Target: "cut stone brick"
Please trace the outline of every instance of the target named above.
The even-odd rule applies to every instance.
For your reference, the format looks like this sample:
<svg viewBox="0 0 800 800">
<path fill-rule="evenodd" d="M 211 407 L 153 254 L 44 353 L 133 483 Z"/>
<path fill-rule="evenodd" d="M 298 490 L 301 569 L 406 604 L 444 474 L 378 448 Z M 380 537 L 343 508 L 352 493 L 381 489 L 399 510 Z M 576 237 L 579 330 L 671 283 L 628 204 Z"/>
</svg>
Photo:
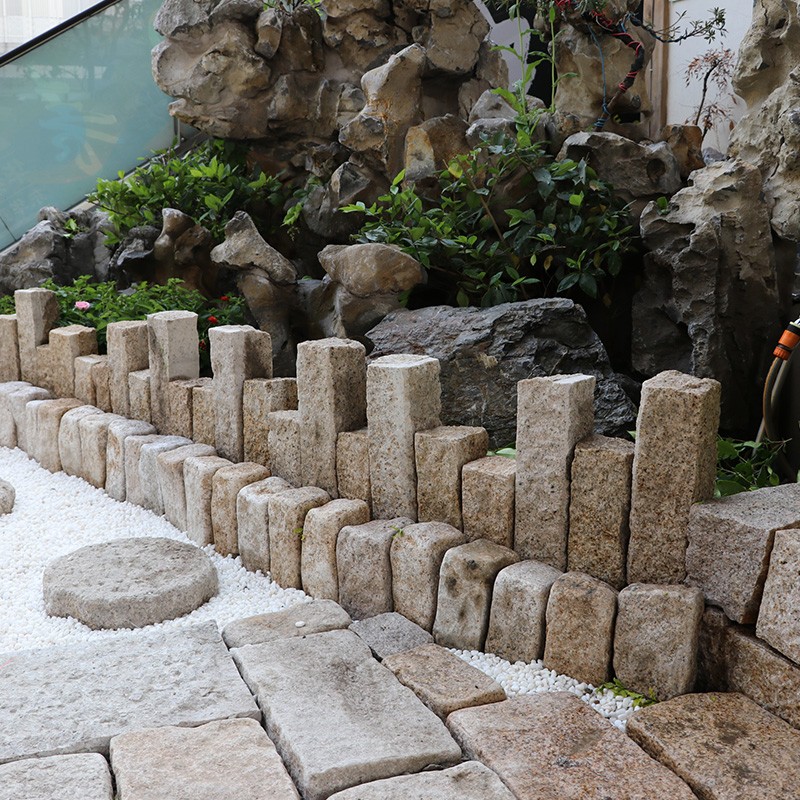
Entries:
<svg viewBox="0 0 800 800">
<path fill-rule="evenodd" d="M 129 414 L 131 418 L 147 422 L 151 422 L 152 416 L 150 373 L 149 369 L 129 373 L 128 378 Z"/>
<path fill-rule="evenodd" d="M 125 441 L 130 436 L 143 436 L 155 434 L 155 428 L 149 423 L 138 420 L 131 420 L 125 419 L 112 422 L 108 427 L 107 438 L 106 467 L 106 478 L 105 491 L 111 497 L 122 502 L 126 500 Z"/>
<path fill-rule="evenodd" d="M 203 457 L 216 455 L 215 449 L 209 445 L 197 444 L 189 444 L 170 450 L 157 453 L 156 458 L 156 464 L 157 482 L 159 486 L 165 515 L 168 521 L 179 530 L 186 532 L 187 528 L 187 511 L 184 478 L 184 464 L 189 457 Z"/>
<path fill-rule="evenodd" d="M 787 530 L 776 532 L 756 628 L 757 635 L 796 663 L 800 663 L 800 530 Z"/>
<path fill-rule="evenodd" d="M 269 412 L 267 420 L 268 428 L 268 445 L 270 457 L 270 467 L 272 472 L 286 480 L 294 486 L 300 486 L 302 482 L 300 439 L 300 424 L 299 411 L 293 410 Z"/>
<path fill-rule="evenodd" d="M 369 509 L 365 502 L 357 500 L 336 499 L 320 507 L 310 509 L 304 522 L 301 556 L 301 571 L 303 590 L 312 597 L 323 599 L 338 600 L 339 594 L 339 586 L 336 556 L 336 545 L 339 533 L 346 526 L 366 524 L 370 520 Z"/>
<path fill-rule="evenodd" d="M 4 399 L 13 421 L 13 435 L 15 440 L 11 447 L 16 446 L 25 452 L 30 454 L 31 444 L 28 438 L 29 422 L 27 406 L 29 402 L 52 399 L 52 395 L 47 389 L 31 386 L 23 386 L 6 394 Z"/>
<path fill-rule="evenodd" d="M 234 648 L 265 643 L 287 638 L 303 637 L 334 630 L 347 629 L 353 620 L 339 604 L 329 600 L 315 600 L 299 603 L 285 610 L 244 618 L 230 623 L 223 629 L 223 638 L 228 648 Z"/>
<path fill-rule="evenodd" d="M 299 800 L 299 796 L 272 742 L 258 723 L 250 718 L 212 722 L 195 728 L 167 727 L 131 732 L 112 738 L 110 745 L 111 761 L 120 797 L 126 800 L 189 800 Z"/>
<path fill-rule="evenodd" d="M 638 419 L 633 469 L 627 577 L 629 583 L 681 583 L 686 575 L 686 542 L 691 504 L 713 497 L 717 458 L 716 441 L 719 422 L 721 388 L 716 380 L 697 378 L 674 371 L 666 371 L 644 382 Z"/>
<path fill-rule="evenodd" d="M 513 548 L 516 468 L 516 459 L 499 456 L 492 456 L 479 459 L 465 465 L 462 471 L 462 510 L 464 529 L 468 542 L 483 538 L 505 547 Z"/>
<path fill-rule="evenodd" d="M 69 475 L 82 476 L 83 467 L 81 452 L 81 444 L 79 424 L 80 420 L 86 417 L 103 414 L 97 407 L 83 405 L 69 410 L 62 415 L 58 436 L 59 455 L 62 467 L 62 471 Z"/>
<path fill-rule="evenodd" d="M 167 400 L 166 433 L 193 439 L 193 408 L 194 388 L 204 386 L 211 386 L 212 378 L 198 378 L 193 380 L 181 380 L 171 381 L 167 386 Z"/>
<path fill-rule="evenodd" d="M 654 800 L 659 797 L 674 800 L 697 800 L 689 788 L 669 770 L 650 758 L 623 733 L 611 725 L 576 696 L 565 692 L 549 692 L 530 696 L 521 696 L 503 702 L 455 711 L 447 720 L 448 726 L 468 758 L 479 760 L 496 772 L 506 786 L 521 800 Z"/>
<path fill-rule="evenodd" d="M 339 602 L 355 620 L 393 611 L 392 574 L 390 552 L 394 537 L 402 535 L 404 528 L 412 524 L 412 520 L 404 517 L 388 520 L 379 520 L 360 525 L 343 527 L 337 539 L 336 555 L 339 584 Z"/>
<path fill-rule="evenodd" d="M 139 464 L 138 468 L 141 491 L 142 506 L 151 510 L 158 515 L 164 515 L 164 504 L 157 463 L 157 458 L 159 454 L 183 447 L 193 445 L 192 441 L 183 437 L 173 436 L 161 436 L 156 440 L 145 443 L 141 446 L 139 453 Z"/>
<path fill-rule="evenodd" d="M 632 584 L 618 594 L 618 609 L 615 628 L 613 665 L 616 676 L 627 688 L 648 696 L 653 693 L 660 701 L 692 691 L 695 682 L 699 633 L 704 604 L 702 592 L 694 587 Z"/>
<path fill-rule="evenodd" d="M 187 536 L 198 545 L 203 546 L 214 543 L 212 516 L 212 501 L 213 479 L 217 471 L 225 467 L 233 466 L 229 460 L 216 456 L 191 457 L 184 462 L 184 484 L 187 512 Z"/>
<path fill-rule="evenodd" d="M 360 500 L 365 502 L 370 509 L 371 515 L 372 501 L 369 460 L 369 438 L 367 428 L 356 431 L 340 433 L 337 440 L 337 480 L 339 495 L 343 499 Z"/>
<path fill-rule="evenodd" d="M 302 588 L 301 563 L 301 555 L 306 515 L 311 509 L 323 506 L 330 501 L 330 496 L 322 489 L 310 486 L 287 490 L 271 495 L 268 501 L 270 568 L 272 579 L 285 588 Z"/>
<path fill-rule="evenodd" d="M 82 356 L 96 354 L 98 350 L 96 331 L 92 328 L 78 325 L 71 325 L 65 327 L 55 328 L 50 332 L 49 344 L 37 348 L 37 354 L 41 385 L 50 390 L 58 397 L 75 397 L 75 359 Z"/>
<path fill-rule="evenodd" d="M 28 438 L 29 454 L 43 467 L 53 473 L 61 471 L 61 462 L 58 445 L 59 431 L 62 417 L 67 411 L 80 406 L 79 401 L 71 398 L 32 401 L 27 404 L 28 424 Z"/>
<path fill-rule="evenodd" d="M 297 410 L 297 381 L 293 378 L 278 378 L 270 379 L 252 378 L 243 383 L 243 416 L 244 460 L 259 463 L 270 468 L 268 437 L 268 414 L 274 411 L 289 410 Z"/>
<path fill-rule="evenodd" d="M 631 480 L 634 444 L 622 439 L 593 435 L 576 445 L 571 472 L 571 491 L 568 548 L 569 571 L 581 571 L 620 589 L 626 585 L 626 566 L 629 531 Z"/>
<path fill-rule="evenodd" d="M 739 623 L 754 623 L 757 618 L 776 530 L 800 527 L 800 484 L 787 484 L 739 494 L 697 505 L 691 509 L 686 556 L 687 583 L 701 588 L 708 602 L 721 607 L 729 618 Z"/>
<path fill-rule="evenodd" d="M 483 650 L 488 628 L 493 586 L 497 573 L 520 559 L 515 552 L 487 540 L 476 540 L 451 549 L 446 552 L 442 562 L 438 586 L 437 606 L 433 632 L 436 642 L 442 646 L 468 650 Z"/>
<path fill-rule="evenodd" d="M 156 434 L 128 436 L 125 441 L 125 463 L 126 501 L 142 507 L 151 502 L 146 497 L 146 495 L 152 488 L 143 484 L 143 476 L 141 468 L 140 470 L 142 450 L 146 445 L 155 444 L 166 441 L 166 450 L 187 444 L 187 442 L 176 437 L 167 437 Z"/>
<path fill-rule="evenodd" d="M 441 522 L 424 522 L 404 527 L 402 534 L 393 537 L 390 553 L 392 574 L 393 609 L 428 631 L 432 630 L 436 612 L 440 568 L 445 554 L 449 549 L 465 543 L 467 538 L 461 531 L 451 525 Z"/>
<path fill-rule="evenodd" d="M 530 662 L 542 658 L 545 640 L 546 610 L 552 585 L 562 573 L 550 566 L 536 561 L 524 561 L 508 566 L 499 572 L 494 584 L 488 632 L 485 646 L 487 651 L 495 654 L 513 663 L 517 661 Z"/>
<path fill-rule="evenodd" d="M 16 425 L 11 407 L 10 395 L 17 390 L 25 388 L 33 388 L 30 383 L 22 381 L 11 381 L 13 382 L 0 383 L 0 446 L 14 449 L 17 445 Z"/>
<path fill-rule="evenodd" d="M 106 472 L 108 429 L 112 423 L 126 420 L 118 415 L 104 413 L 99 415 L 82 417 L 79 421 L 78 427 L 82 465 L 82 471 L 81 476 L 89 483 L 97 488 L 104 488 L 106 480 Z"/>
<path fill-rule="evenodd" d="M 628 720 L 627 731 L 632 740 L 685 781 L 697 796 L 711 800 L 779 800 L 798 797 L 800 781 L 800 733 L 741 694 L 706 693 L 686 695 L 641 709 Z"/>
<path fill-rule="evenodd" d="M 337 791 L 372 780 L 422 770 L 433 765 L 447 766 L 460 760 L 461 752 L 439 719 L 388 671 L 372 658 L 369 648 L 350 631 L 333 631 L 303 638 L 288 639 L 233 650 L 234 658 L 264 713 L 266 729 L 305 800 L 323 800 Z"/>
<path fill-rule="evenodd" d="M 111 322 L 106 328 L 108 360 L 110 371 L 110 379 L 109 383 L 112 411 L 126 417 L 132 416 L 131 412 L 128 374 L 148 369 L 149 363 L 147 322 L 143 320 Z"/>
<path fill-rule="evenodd" d="M 111 413 L 112 407 L 110 393 L 110 383 L 111 377 L 109 363 L 106 357 L 94 364 L 91 369 L 91 378 L 93 385 L 95 396 L 95 404 L 105 412 Z"/>
<path fill-rule="evenodd" d="M 15 314 L 8 314 L 0 316 L 0 383 L 15 381 L 19 381 L 21 377 L 17 318 Z"/>
<path fill-rule="evenodd" d="M 0 800 L 87 800 L 113 800 L 114 796 L 111 775 L 106 760 L 98 753 L 85 753 L 76 755 L 54 756 L 43 758 L 25 759 L 0 766 Z"/>
<path fill-rule="evenodd" d="M 350 630 L 357 634 L 370 648 L 376 658 L 381 660 L 388 656 L 414 649 L 433 642 L 433 637 L 426 631 L 402 615 L 395 612 L 388 612 L 364 619 L 357 620 L 350 625 Z"/>
<path fill-rule="evenodd" d="M 108 752 L 109 739 L 119 734 L 144 728 L 169 725 L 194 726 L 218 719 L 237 717 L 261 717 L 213 622 L 165 631 L 134 632 L 121 639 L 104 639 L 83 643 L 7 654 L 2 658 L 4 678 L 0 682 L 0 764 L 18 759 L 79 752 Z"/>
<path fill-rule="evenodd" d="M 34 384 L 40 384 L 37 360 L 37 347 L 48 344 L 49 335 L 59 317 L 59 306 L 54 292 L 40 288 L 18 290 L 14 292 L 18 335 L 18 347 L 21 379 Z"/>
<path fill-rule="evenodd" d="M 75 359 L 75 397 L 83 404 L 97 406 L 97 397 L 94 383 L 92 377 L 92 367 L 101 360 L 105 360 L 108 356 L 96 355 L 81 356 Z"/>
<path fill-rule="evenodd" d="M 195 442 L 215 446 L 216 438 L 216 424 L 214 406 L 213 382 L 206 384 L 195 386 L 192 391 L 192 437 Z"/>
<path fill-rule="evenodd" d="M 617 591 L 596 578 L 577 572 L 570 572 L 559 577 L 552 584 L 546 612 L 546 636 L 543 662 L 545 667 L 596 687 L 609 681 L 617 600 Z"/>
<path fill-rule="evenodd" d="M 270 571 L 269 510 L 269 496 L 292 488 L 290 484 L 279 477 L 270 477 L 243 487 L 238 493 L 236 503 L 238 545 L 243 567 L 252 571 L 260 571 L 265 575 Z"/>
<path fill-rule="evenodd" d="M 482 672 L 440 646 L 433 644 L 426 644 L 413 649 L 387 656 L 383 661 L 384 666 L 391 670 L 404 685 L 412 689 L 427 707 L 444 720 L 451 712 L 464 708 L 502 701 L 507 697 L 501 686 Z"/>
<path fill-rule="evenodd" d="M 522 558 L 540 561 L 560 570 L 566 569 L 570 487 L 569 476 L 575 444 L 592 432 L 594 421 L 594 399 L 595 377 L 583 375 L 532 378 L 518 382 L 515 512 L 515 550 Z"/>
<path fill-rule="evenodd" d="M 238 555 L 237 495 L 243 487 L 269 477 L 269 471 L 262 465 L 246 462 L 223 467 L 215 472 L 212 479 L 211 506 L 211 518 L 215 550 L 223 555 Z"/>
<path fill-rule="evenodd" d="M 406 355 L 388 355 L 372 361 L 367 367 L 367 410 L 369 445 L 369 457 L 373 513 L 376 518 L 408 517 L 415 522 L 417 517 L 417 479 L 415 457 L 415 432 L 440 426 L 441 400 L 440 369 L 438 360 L 426 356 Z"/>
</svg>

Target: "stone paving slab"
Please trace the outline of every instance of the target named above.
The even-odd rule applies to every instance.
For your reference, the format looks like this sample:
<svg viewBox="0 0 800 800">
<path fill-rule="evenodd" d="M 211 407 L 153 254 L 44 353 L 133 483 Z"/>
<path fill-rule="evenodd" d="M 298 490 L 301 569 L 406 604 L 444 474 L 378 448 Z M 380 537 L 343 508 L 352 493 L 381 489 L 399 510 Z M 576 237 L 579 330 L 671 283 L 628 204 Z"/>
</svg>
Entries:
<svg viewBox="0 0 800 800">
<path fill-rule="evenodd" d="M 195 728 L 167 727 L 137 731 L 114 737 L 110 744 L 111 760 L 120 800 L 299 800 L 299 796 L 273 744 L 259 723 L 251 719 L 232 719 L 213 722 Z"/>
<path fill-rule="evenodd" d="M 433 642 L 433 636 L 425 630 L 399 613 L 393 612 L 389 612 L 353 622 L 349 629 L 355 633 L 369 646 L 376 658 L 381 660 L 388 656 L 410 650 Z"/>
<path fill-rule="evenodd" d="M 371 655 L 369 648 L 350 631 L 335 631 L 232 650 L 235 660 L 264 713 L 266 728 L 305 800 L 324 800 L 334 792 L 374 780 L 419 771 L 434 765 L 448 766 L 461 760 L 461 751 L 439 719 Z"/>
<path fill-rule="evenodd" d="M 630 738 L 686 781 L 702 800 L 798 800 L 800 796 L 800 733 L 743 695 L 734 693 L 709 693 L 686 695 L 642 709 L 629 720 L 627 730 Z"/>
<path fill-rule="evenodd" d="M 111 776 L 106 759 L 96 753 L 81 754 L 25 759 L 0 766 L 0 800 L 114 800 Z"/>
<path fill-rule="evenodd" d="M 0 664 L 4 664 L 0 684 L 0 763 L 28 757 L 84 752 L 107 753 L 111 737 L 142 728 L 167 725 L 194 726 L 222 718 L 241 717 L 261 718 L 255 702 L 239 675 L 213 622 L 173 631 L 137 633 L 121 639 L 106 639 L 87 643 L 0 655 Z"/>
<path fill-rule="evenodd" d="M 697 800 L 686 784 L 669 770 L 648 756 L 623 733 L 609 723 L 576 696 L 564 692 L 517 697 L 503 702 L 456 711 L 448 717 L 447 724 L 468 757 L 481 761 L 496 772 L 519 800 Z"/>
</svg>

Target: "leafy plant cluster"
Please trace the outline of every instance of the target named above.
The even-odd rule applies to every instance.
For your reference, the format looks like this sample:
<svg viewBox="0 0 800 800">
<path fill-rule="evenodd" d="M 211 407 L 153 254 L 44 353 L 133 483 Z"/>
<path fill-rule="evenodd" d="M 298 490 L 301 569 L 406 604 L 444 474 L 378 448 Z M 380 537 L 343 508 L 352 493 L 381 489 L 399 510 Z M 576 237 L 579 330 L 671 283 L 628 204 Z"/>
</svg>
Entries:
<svg viewBox="0 0 800 800">
<path fill-rule="evenodd" d="M 626 688 L 618 678 L 614 679 L 597 687 L 599 691 L 606 690 L 619 697 L 623 697 L 631 698 L 633 707 L 635 708 L 648 706 L 658 702 L 654 689 L 652 689 L 645 695 Z"/>
<path fill-rule="evenodd" d="M 208 140 L 180 156 L 169 150 L 160 151 L 127 176 L 121 171 L 118 180 L 99 179 L 96 189 L 87 199 L 109 213 L 113 229 L 108 235 L 106 243 L 110 246 L 117 244 L 131 228 L 147 224 L 161 225 L 161 213 L 163 208 L 176 208 L 207 228 L 215 241 L 223 241 L 225 224 L 237 210 L 257 212 L 270 206 L 279 207 L 286 201 L 286 195 L 279 180 L 259 170 L 250 170 L 246 163 L 244 150 L 234 143 L 217 140 Z M 254 213 L 256 222 L 266 215 Z"/>
<path fill-rule="evenodd" d="M 784 448 L 785 443 L 763 440 L 759 443 L 719 437 L 717 441 L 717 475 L 715 487 L 715 497 L 719 498 L 747 491 L 779 485 L 781 481 L 780 476 L 774 467 L 776 460 Z"/>
</svg>

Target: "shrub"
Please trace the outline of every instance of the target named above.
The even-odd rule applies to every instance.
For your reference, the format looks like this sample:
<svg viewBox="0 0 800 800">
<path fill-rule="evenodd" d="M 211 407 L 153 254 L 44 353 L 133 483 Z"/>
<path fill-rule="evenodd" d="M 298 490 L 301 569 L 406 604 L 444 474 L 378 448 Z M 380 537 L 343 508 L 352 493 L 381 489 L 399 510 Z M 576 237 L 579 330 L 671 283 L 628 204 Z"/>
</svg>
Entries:
<svg viewBox="0 0 800 800">
<path fill-rule="evenodd" d="M 719 437 L 717 441 L 717 473 L 714 496 L 718 498 L 742 492 L 779 485 L 781 481 L 780 476 L 774 468 L 774 464 L 785 446 L 785 442 L 773 442 L 764 440 L 759 443 Z"/>
</svg>

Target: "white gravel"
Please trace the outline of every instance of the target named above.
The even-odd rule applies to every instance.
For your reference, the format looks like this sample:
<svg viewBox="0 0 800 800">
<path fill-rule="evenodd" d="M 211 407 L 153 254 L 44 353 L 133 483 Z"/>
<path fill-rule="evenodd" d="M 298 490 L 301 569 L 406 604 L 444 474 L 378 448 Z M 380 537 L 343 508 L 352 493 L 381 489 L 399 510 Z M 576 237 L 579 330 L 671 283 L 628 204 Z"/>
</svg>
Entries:
<svg viewBox="0 0 800 800">
<path fill-rule="evenodd" d="M 94 631 L 73 619 L 50 617 L 45 614 L 42 590 L 42 574 L 48 561 L 86 545 L 134 536 L 160 536 L 189 542 L 186 536 L 161 517 L 132 504 L 117 502 L 81 479 L 61 473 L 52 474 L 38 466 L 24 452 L 0 447 L 0 478 L 10 482 L 17 492 L 14 513 L 0 517 L 0 654 L 103 638 L 118 638 L 132 635 L 132 630 Z M 222 557 L 210 546 L 203 548 L 212 559 L 219 573 L 219 595 L 187 616 L 150 626 L 155 629 L 175 628 L 215 619 L 220 629 L 235 619 L 282 609 L 311 599 L 300 590 L 282 588 L 262 574 L 245 571 L 239 558 Z M 498 681 L 509 696 L 547 691 L 569 691 L 579 696 L 620 729 L 634 710 L 631 699 L 618 697 L 544 668 L 541 662 L 512 664 L 492 654 L 453 650 L 455 654 Z"/>
</svg>

